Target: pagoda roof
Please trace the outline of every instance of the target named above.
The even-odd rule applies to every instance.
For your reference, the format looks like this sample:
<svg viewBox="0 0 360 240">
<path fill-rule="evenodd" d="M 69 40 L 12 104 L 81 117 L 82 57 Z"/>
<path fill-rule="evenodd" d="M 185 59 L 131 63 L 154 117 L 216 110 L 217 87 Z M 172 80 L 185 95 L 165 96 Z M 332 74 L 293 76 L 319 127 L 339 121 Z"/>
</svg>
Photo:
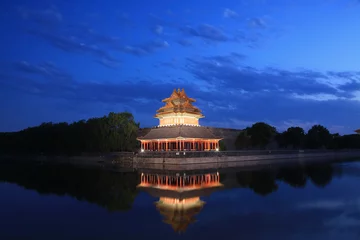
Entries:
<svg viewBox="0 0 360 240">
<path fill-rule="evenodd" d="M 164 114 L 175 113 L 187 113 L 199 115 L 200 117 L 204 117 L 203 116 L 200 109 L 192 105 L 193 102 L 195 102 L 195 99 L 191 98 L 188 97 L 183 88 L 182 90 L 178 89 L 178 90 L 174 89 L 174 90 L 170 97 L 162 100 L 162 102 L 165 102 L 165 106 L 162 107 L 157 110 L 157 114 L 154 116 L 157 117 Z"/>
<path fill-rule="evenodd" d="M 207 127 L 195 126 L 177 125 L 175 126 L 168 126 L 153 128 L 145 135 L 137 138 L 140 140 L 165 139 L 185 138 L 202 139 L 222 139 L 221 137 L 215 136 Z"/>
<path fill-rule="evenodd" d="M 171 208 L 168 204 L 164 204 L 160 201 L 156 202 L 155 204 L 157 209 L 164 218 L 163 222 L 168 224 L 171 225 L 174 231 L 180 233 L 185 232 L 189 225 L 195 222 L 196 222 L 195 215 L 199 214 L 199 213 L 202 209 L 205 202 L 204 202 L 200 200 L 198 202 L 190 205 L 186 208 L 177 208 L 179 207 Z"/>
<path fill-rule="evenodd" d="M 180 89 L 176 90 L 177 89 L 174 89 L 170 97 L 163 99 L 162 102 L 168 102 L 174 100 L 181 99 L 185 99 L 190 101 L 191 102 L 195 102 L 196 100 L 192 98 L 189 98 L 185 92 L 183 88 L 180 92 Z"/>
<path fill-rule="evenodd" d="M 206 187 L 202 187 L 197 189 L 180 191 L 163 189 L 154 187 L 150 187 L 138 186 L 138 188 L 143 190 L 147 192 L 149 194 L 154 197 L 162 197 L 175 198 L 180 200 L 189 198 L 207 196 L 211 195 L 214 192 L 219 190 L 223 188 L 223 186 L 220 182 L 217 186 Z"/>
</svg>

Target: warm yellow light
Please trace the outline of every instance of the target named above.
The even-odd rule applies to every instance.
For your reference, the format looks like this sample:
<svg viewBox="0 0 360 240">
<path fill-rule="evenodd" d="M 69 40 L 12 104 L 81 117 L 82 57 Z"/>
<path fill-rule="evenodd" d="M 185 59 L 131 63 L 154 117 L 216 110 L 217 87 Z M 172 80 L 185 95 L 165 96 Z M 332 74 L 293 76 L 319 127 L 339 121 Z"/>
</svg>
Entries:
<svg viewBox="0 0 360 240">
<path fill-rule="evenodd" d="M 141 152 L 144 152 L 144 149 L 141 149 Z"/>
</svg>

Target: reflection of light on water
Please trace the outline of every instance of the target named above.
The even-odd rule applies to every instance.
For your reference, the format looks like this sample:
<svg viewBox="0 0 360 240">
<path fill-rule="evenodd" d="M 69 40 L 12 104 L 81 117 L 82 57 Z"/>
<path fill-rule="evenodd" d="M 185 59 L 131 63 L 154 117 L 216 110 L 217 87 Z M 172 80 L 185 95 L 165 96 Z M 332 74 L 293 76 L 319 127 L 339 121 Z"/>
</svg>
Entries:
<svg viewBox="0 0 360 240">
<path fill-rule="evenodd" d="M 163 189 L 181 191 L 186 191 L 204 188 L 215 187 L 223 186 L 220 182 L 220 177 L 218 172 L 215 173 L 205 174 L 188 175 L 184 174 L 185 175 L 176 174 L 175 176 L 169 175 L 153 174 L 149 174 L 141 173 L 141 181 L 138 187 L 147 187 Z"/>
<path fill-rule="evenodd" d="M 160 197 L 159 201 L 155 202 L 156 207 L 159 212 L 163 217 L 163 222 L 172 226 L 173 230 L 178 233 L 185 232 L 188 226 L 196 221 L 195 217 L 202 209 L 205 202 L 200 200 L 200 197 L 195 197 L 183 199 L 163 197 Z"/>
<path fill-rule="evenodd" d="M 328 220 L 324 221 L 324 225 L 327 226 L 329 226 L 337 228 L 356 227 L 360 227 L 360 220 L 353 217 L 349 216 L 351 214 L 349 214 L 344 213 L 339 216 L 332 218 Z"/>
<path fill-rule="evenodd" d="M 191 198 L 181 199 L 165 197 L 160 197 L 160 199 L 159 201 L 165 204 L 176 206 L 180 206 L 183 207 L 187 205 L 192 205 L 190 204 L 197 203 L 199 200 L 200 202 L 200 197 L 195 197 Z"/>
<path fill-rule="evenodd" d="M 141 173 L 141 181 L 138 187 L 146 191 L 151 195 L 159 198 L 159 201 L 155 202 L 156 208 L 163 217 L 163 221 L 171 226 L 175 232 L 185 232 L 189 224 L 196 222 L 195 216 L 201 211 L 205 203 L 199 198 L 203 195 L 207 195 L 219 187 L 223 186 L 220 182 L 220 176 L 218 172 L 215 173 L 199 174 L 186 175 L 188 174 L 179 174 L 171 175 L 161 174 Z"/>
</svg>

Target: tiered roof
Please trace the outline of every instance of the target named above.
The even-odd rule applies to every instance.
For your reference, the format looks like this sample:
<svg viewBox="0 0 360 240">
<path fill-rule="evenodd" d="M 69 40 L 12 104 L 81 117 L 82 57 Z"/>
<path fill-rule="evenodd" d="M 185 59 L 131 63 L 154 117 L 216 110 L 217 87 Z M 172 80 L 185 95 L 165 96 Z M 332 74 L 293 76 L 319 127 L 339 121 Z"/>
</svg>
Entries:
<svg viewBox="0 0 360 240">
<path fill-rule="evenodd" d="M 209 196 L 214 192 L 221 190 L 223 188 L 223 184 L 219 183 L 211 186 L 205 187 L 194 187 L 194 189 L 183 191 L 179 190 L 180 191 L 174 190 L 162 189 L 158 187 L 146 187 L 139 185 L 138 184 L 138 188 L 144 191 L 145 191 L 153 197 L 157 198 L 164 197 L 171 198 L 175 198 L 180 200 L 184 199 L 191 198 L 198 196 L 202 197 L 205 196 Z"/>
<path fill-rule="evenodd" d="M 178 90 L 174 89 L 174 90 L 169 98 L 163 99 L 162 102 L 165 102 L 165 106 L 164 106 L 157 110 L 157 114 L 154 116 L 157 117 L 173 113 L 187 113 L 191 114 L 198 115 L 198 117 L 203 117 L 203 116 L 200 109 L 192 105 L 192 103 L 196 101 L 195 99 L 191 98 L 188 97 L 183 88 L 182 90 L 178 89 Z"/>
<path fill-rule="evenodd" d="M 219 140 L 223 138 L 214 135 L 209 128 L 205 127 L 193 126 L 178 125 L 176 126 L 169 126 L 163 127 L 153 128 L 143 136 L 137 138 L 142 140 L 161 139 L 169 139 L 182 138 L 205 139 L 217 139 Z"/>
<path fill-rule="evenodd" d="M 171 205 L 165 204 L 161 201 L 156 202 L 156 207 L 160 213 L 164 218 L 163 222 L 164 222 L 172 226 L 173 230 L 176 232 L 181 233 L 185 232 L 189 225 L 195 222 L 196 222 L 195 215 L 196 215 L 202 210 L 204 203 L 204 202 L 200 200 L 196 202 L 188 205 L 179 206 L 175 205 Z"/>
</svg>

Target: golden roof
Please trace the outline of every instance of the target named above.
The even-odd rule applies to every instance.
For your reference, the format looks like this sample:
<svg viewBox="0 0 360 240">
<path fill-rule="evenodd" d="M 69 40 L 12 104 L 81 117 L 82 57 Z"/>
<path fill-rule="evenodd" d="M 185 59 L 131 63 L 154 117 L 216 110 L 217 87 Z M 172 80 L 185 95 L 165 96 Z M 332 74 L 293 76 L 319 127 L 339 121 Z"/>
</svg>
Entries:
<svg viewBox="0 0 360 240">
<path fill-rule="evenodd" d="M 168 224 L 172 226 L 173 230 L 176 232 L 181 233 L 185 232 L 189 225 L 195 222 L 196 222 L 195 215 L 197 215 L 202 209 L 205 202 L 204 202 L 199 199 L 199 201 L 193 203 L 188 205 L 172 205 L 166 204 L 161 201 L 156 202 L 156 207 L 162 216 L 164 217 L 163 222 Z"/>
<path fill-rule="evenodd" d="M 199 117 L 203 117 L 203 116 L 200 109 L 192 105 L 192 103 L 196 101 L 195 99 L 191 98 L 188 97 L 183 88 L 182 90 L 178 89 L 178 90 L 174 89 L 170 97 L 162 100 L 162 102 L 165 102 L 165 106 L 164 106 L 157 110 L 157 115 L 156 113 L 155 117 L 166 114 L 177 113 L 188 113 L 198 115 Z"/>
<path fill-rule="evenodd" d="M 162 102 L 166 102 L 171 101 L 177 99 L 187 99 L 191 102 L 195 102 L 196 100 L 192 98 L 189 98 L 186 94 L 183 88 L 182 90 L 178 89 L 179 90 L 174 89 L 170 97 L 168 98 L 163 99 Z"/>
</svg>

